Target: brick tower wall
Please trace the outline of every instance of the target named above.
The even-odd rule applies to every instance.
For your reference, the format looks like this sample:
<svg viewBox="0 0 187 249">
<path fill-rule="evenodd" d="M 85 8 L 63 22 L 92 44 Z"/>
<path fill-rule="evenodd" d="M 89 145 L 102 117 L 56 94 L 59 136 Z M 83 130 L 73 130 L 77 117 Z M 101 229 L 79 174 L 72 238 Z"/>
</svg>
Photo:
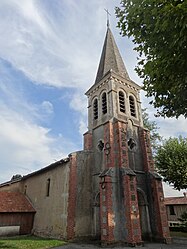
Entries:
<svg viewBox="0 0 187 249">
<path fill-rule="evenodd" d="M 122 241 L 128 244 L 134 245 L 142 243 L 141 236 L 138 207 L 135 174 L 129 168 L 127 138 L 127 124 L 116 120 L 113 123 L 109 122 L 104 125 L 104 166 L 105 168 L 101 175 L 100 189 L 101 215 L 101 240 L 106 243 L 113 243 Z"/>
<path fill-rule="evenodd" d="M 149 204 L 149 210 L 151 223 L 151 227 L 153 239 L 164 242 L 169 243 L 171 242 L 167 218 L 166 208 L 164 204 L 164 195 L 163 191 L 162 180 L 160 176 L 156 173 L 154 167 L 154 163 L 152 155 L 150 139 L 150 132 L 142 128 L 139 128 L 139 134 L 141 142 L 143 156 L 144 158 L 144 170 L 146 173 L 147 190 L 147 196 Z"/>
<path fill-rule="evenodd" d="M 101 180 L 100 185 L 101 219 L 101 240 L 106 243 L 110 243 L 118 241 L 123 241 L 132 245 L 140 244 L 142 241 L 142 236 L 147 239 L 157 239 L 168 242 L 170 241 L 166 214 L 164 204 L 159 201 L 163 198 L 163 191 L 160 177 L 155 173 L 148 131 L 138 127 L 133 127 L 134 131 L 129 133 L 129 127 L 127 123 L 114 120 L 114 122 L 106 122 L 103 129 L 104 131 L 104 147 L 103 151 L 104 155 L 103 165 L 104 169 L 100 175 Z M 129 149 L 128 141 L 132 136 L 136 143 L 136 147 L 134 151 Z M 140 218 L 140 214 L 145 216 L 146 221 L 142 224 L 140 224 L 144 218 Z M 143 209 L 141 214 L 139 212 L 139 208 Z M 141 226 L 143 226 L 144 228 L 141 232 Z M 140 200 L 138 200 L 138 192 Z M 138 203 L 138 201 L 143 202 L 144 203 Z M 138 205 L 143 205 L 146 207 L 140 206 Z"/>
<path fill-rule="evenodd" d="M 67 239 L 75 239 L 81 237 L 88 237 L 92 236 L 92 193 L 91 174 L 92 156 L 92 151 L 81 151 L 70 154 L 70 164 L 69 187 L 68 209 L 67 230 Z"/>
</svg>

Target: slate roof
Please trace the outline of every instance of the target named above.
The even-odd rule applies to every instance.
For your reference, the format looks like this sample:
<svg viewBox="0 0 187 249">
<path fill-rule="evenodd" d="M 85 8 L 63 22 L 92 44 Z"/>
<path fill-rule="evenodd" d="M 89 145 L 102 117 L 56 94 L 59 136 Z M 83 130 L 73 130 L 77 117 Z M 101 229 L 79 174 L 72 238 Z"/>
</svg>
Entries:
<svg viewBox="0 0 187 249">
<path fill-rule="evenodd" d="M 164 199 L 165 205 L 187 205 L 187 197 L 185 196 L 181 196 L 183 197 L 168 197 Z"/>
<path fill-rule="evenodd" d="M 104 43 L 101 57 L 99 65 L 95 82 L 96 85 L 106 74 L 108 72 L 111 70 L 117 73 L 126 79 L 130 80 L 129 76 L 126 69 L 119 51 L 115 41 L 112 33 L 109 27 L 108 26 Z"/>
<path fill-rule="evenodd" d="M 17 192 L 8 192 L 0 191 L 0 213 L 7 213 L 24 212 L 36 212 L 29 200 L 28 200 L 24 194 Z"/>
</svg>

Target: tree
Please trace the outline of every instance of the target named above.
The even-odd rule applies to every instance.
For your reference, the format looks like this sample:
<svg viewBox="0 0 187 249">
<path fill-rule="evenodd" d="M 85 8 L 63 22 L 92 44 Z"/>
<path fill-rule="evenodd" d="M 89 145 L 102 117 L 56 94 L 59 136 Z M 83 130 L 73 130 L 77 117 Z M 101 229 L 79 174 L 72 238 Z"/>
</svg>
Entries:
<svg viewBox="0 0 187 249">
<path fill-rule="evenodd" d="M 151 145 L 153 153 L 154 156 L 156 152 L 158 147 L 159 147 L 160 142 L 162 141 L 162 137 L 159 135 L 158 131 L 159 127 L 157 125 L 155 121 L 151 121 L 147 112 L 145 111 L 148 109 L 144 108 L 146 109 L 142 109 L 142 115 L 144 127 L 148 129 L 150 132 L 150 137 Z"/>
<path fill-rule="evenodd" d="M 11 181 L 18 180 L 22 178 L 23 177 L 19 174 L 15 174 L 17 175 L 13 175 L 11 179 Z"/>
<path fill-rule="evenodd" d="M 187 212 L 183 212 L 180 217 L 180 218 L 177 219 L 181 222 L 181 223 L 179 227 L 180 227 L 182 232 L 187 232 Z"/>
<path fill-rule="evenodd" d="M 182 138 L 180 135 L 179 138 L 168 138 L 170 139 L 164 141 L 163 145 L 158 148 L 157 153 L 155 157 L 155 164 L 157 168 L 159 173 L 163 176 L 164 180 L 168 182 L 173 185 L 175 189 L 179 190 L 185 188 L 187 188 L 187 138 Z"/>
<path fill-rule="evenodd" d="M 182 231 L 187 232 L 187 212 L 183 212 L 180 217 L 181 218 L 178 218 L 179 222 L 180 220 L 181 222 L 180 226 Z"/>
<path fill-rule="evenodd" d="M 137 73 L 143 80 L 143 88 L 146 92 L 146 97 L 152 97 L 151 103 L 157 110 L 157 114 L 166 117 L 178 117 L 181 115 L 187 116 L 187 32 L 187 0 L 121 0 L 121 7 L 116 7 L 116 15 L 118 19 L 118 28 L 119 26 L 121 35 L 124 36 L 133 37 L 133 41 L 135 45 L 135 50 L 139 53 L 138 64 L 136 68 Z"/>
</svg>

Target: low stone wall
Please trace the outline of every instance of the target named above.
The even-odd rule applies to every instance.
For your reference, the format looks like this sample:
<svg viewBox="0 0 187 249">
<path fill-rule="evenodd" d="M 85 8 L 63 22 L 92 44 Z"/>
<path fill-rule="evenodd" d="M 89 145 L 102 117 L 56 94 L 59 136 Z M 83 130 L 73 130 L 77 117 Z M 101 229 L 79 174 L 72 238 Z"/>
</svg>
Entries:
<svg viewBox="0 0 187 249">
<path fill-rule="evenodd" d="M 0 234 L 1 238 L 3 236 L 10 236 L 19 235 L 20 231 L 20 226 L 2 226 L 4 227 L 0 227 Z"/>
</svg>

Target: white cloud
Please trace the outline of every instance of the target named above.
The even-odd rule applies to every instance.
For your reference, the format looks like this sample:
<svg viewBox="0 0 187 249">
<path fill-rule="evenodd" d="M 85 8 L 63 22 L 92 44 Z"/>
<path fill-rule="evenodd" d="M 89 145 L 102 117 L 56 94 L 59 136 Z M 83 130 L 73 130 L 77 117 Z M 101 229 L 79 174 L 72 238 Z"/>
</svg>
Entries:
<svg viewBox="0 0 187 249">
<path fill-rule="evenodd" d="M 42 107 L 47 114 L 52 114 L 54 110 L 53 109 L 53 104 L 49 101 L 43 101 L 41 107 L 42 105 Z"/>
<path fill-rule="evenodd" d="M 46 166 L 55 161 L 67 156 L 71 151 L 77 150 L 76 145 L 72 142 L 67 139 L 64 139 L 63 136 L 55 137 L 51 137 L 49 134 L 49 129 L 40 126 L 32 122 L 25 117 L 18 113 L 9 109 L 5 106 L 1 105 L 0 110 L 0 133 L 1 169 L 0 181 L 9 180 L 13 174 L 20 174 L 24 175 L 29 173 L 39 168 Z"/>
<path fill-rule="evenodd" d="M 79 132 L 81 135 L 85 133 L 88 129 L 87 128 L 87 120 L 82 118 L 82 119 L 79 120 Z"/>
<path fill-rule="evenodd" d="M 1 36 L 0 45 L 0 56 L 11 63 L 28 77 L 37 83 L 47 84 L 59 87 L 63 86 L 72 87 L 79 87 L 83 88 L 91 85 L 95 74 L 95 69 L 97 65 L 99 52 L 97 47 L 98 39 L 102 39 L 100 31 L 102 26 L 104 31 L 104 25 L 100 25 L 102 18 L 104 23 L 105 14 L 103 9 L 104 5 L 104 1 L 88 4 L 83 1 L 70 1 L 66 2 L 56 1 L 48 6 L 45 1 L 23 0 L 20 1 L 14 0 L 0 2 L 0 32 Z M 87 14 L 89 11 L 89 19 Z M 87 23 L 85 26 L 85 19 Z"/>
<path fill-rule="evenodd" d="M 1 105 L 0 112 L 0 136 L 1 138 L 0 142 L 1 158 L 2 167 L 7 167 L 15 172 L 19 166 L 25 166 L 29 168 L 34 168 L 40 164 L 50 162 L 52 158 L 52 154 L 50 148 L 54 140 L 48 136 L 49 129 L 44 128 L 36 125 L 15 112 L 10 110 L 4 106 Z"/>
<path fill-rule="evenodd" d="M 87 109 L 84 107 L 87 106 L 87 99 L 85 95 L 84 97 L 84 94 L 80 92 L 79 93 L 78 91 L 74 93 L 69 96 L 70 100 L 70 107 L 76 111 L 80 112 L 81 114 L 85 116 L 86 114 L 87 116 Z"/>
<path fill-rule="evenodd" d="M 21 14 L 24 16 L 25 20 L 28 20 L 37 26 L 39 26 L 41 31 L 45 34 L 49 33 L 48 27 L 47 24 L 43 18 L 41 14 L 37 8 L 37 6 L 36 1 L 26 0 L 17 1 L 13 0 L 14 4 L 17 5 L 18 9 L 19 11 L 20 9 Z"/>
<path fill-rule="evenodd" d="M 79 116 L 78 125 L 79 132 L 81 135 L 85 133 L 87 130 L 87 98 L 83 93 L 83 92 L 76 91 L 75 93 L 68 96 L 65 96 L 69 98 L 70 108 L 74 110 L 75 111 L 79 112 Z"/>
<path fill-rule="evenodd" d="M 187 137 L 187 119 L 186 119 L 182 116 L 181 115 L 178 119 L 174 118 L 169 118 L 165 119 L 161 118 L 157 120 L 158 124 L 160 127 L 159 131 L 162 136 L 164 136 L 164 138 L 174 137 L 178 137 L 180 135 Z"/>
<path fill-rule="evenodd" d="M 39 121 L 47 121 L 53 114 L 53 105 L 50 101 L 46 100 L 38 104 L 32 103 L 26 98 L 25 89 L 11 81 L 11 78 L 5 79 L 4 74 L 0 81 L 0 149 L 1 167 L 0 182 L 10 179 L 13 174 L 27 174 L 39 168 L 49 165 L 50 163 L 67 156 L 71 151 L 78 150 L 75 144 L 66 138 L 66 139 L 62 136 L 51 136 L 51 129 L 41 126 Z M 4 68 L 1 66 L 1 72 L 4 72 Z"/>
<path fill-rule="evenodd" d="M 142 91 L 141 94 L 141 100 L 143 101 L 142 106 L 143 108 L 147 108 L 147 110 L 146 110 L 149 115 L 151 121 L 155 121 L 156 122 L 159 129 L 158 131 L 161 136 L 165 139 L 169 138 L 170 137 L 177 137 L 180 135 L 184 136 L 182 137 L 187 137 L 187 128 L 186 130 L 187 124 L 187 119 L 184 118 L 184 116 L 180 116 L 178 119 L 174 118 L 167 118 L 159 117 L 155 117 L 154 114 L 156 114 L 156 109 L 154 109 L 152 105 L 151 105 L 147 103 L 151 100 L 145 97 L 145 92 Z"/>
</svg>

